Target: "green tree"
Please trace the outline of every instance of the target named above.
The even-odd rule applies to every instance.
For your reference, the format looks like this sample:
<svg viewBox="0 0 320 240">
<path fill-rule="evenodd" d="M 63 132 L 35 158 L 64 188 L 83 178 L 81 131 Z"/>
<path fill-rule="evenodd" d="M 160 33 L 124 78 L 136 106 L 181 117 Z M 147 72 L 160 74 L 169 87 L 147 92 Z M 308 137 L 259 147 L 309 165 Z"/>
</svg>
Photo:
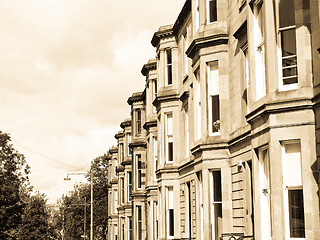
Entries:
<svg viewBox="0 0 320 240">
<path fill-rule="evenodd" d="M 29 183 L 28 175 L 30 171 L 24 156 L 16 151 L 11 143 L 10 144 L 11 139 L 9 135 L 0 131 L 0 239 L 16 239 L 18 234 L 18 228 L 21 223 L 21 218 L 25 205 L 26 205 L 25 200 L 29 197 L 29 193 L 31 190 Z"/>
</svg>

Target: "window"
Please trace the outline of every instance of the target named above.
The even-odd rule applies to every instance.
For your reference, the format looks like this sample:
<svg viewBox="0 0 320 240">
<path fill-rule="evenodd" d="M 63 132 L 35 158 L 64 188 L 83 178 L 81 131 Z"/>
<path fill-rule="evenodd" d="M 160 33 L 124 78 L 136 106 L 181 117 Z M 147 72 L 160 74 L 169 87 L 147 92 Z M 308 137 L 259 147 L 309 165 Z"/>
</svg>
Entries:
<svg viewBox="0 0 320 240">
<path fill-rule="evenodd" d="M 191 190 L 191 186 L 190 182 L 187 182 L 186 185 L 186 192 L 185 196 L 186 200 L 185 204 L 186 210 L 186 227 L 186 232 L 189 239 L 191 239 L 192 235 L 192 203 Z"/>
<path fill-rule="evenodd" d="M 195 14 L 196 30 L 198 30 L 200 26 L 200 11 L 199 0 L 196 0 L 196 5 Z"/>
<path fill-rule="evenodd" d="M 295 14 L 294 3 L 290 0 L 279 0 L 279 31 L 281 46 L 281 63 L 282 69 L 281 73 L 282 77 L 282 81 L 280 83 L 280 87 L 287 86 L 291 86 L 296 87 L 298 82 L 297 67 L 297 62 L 296 39 L 296 35 Z"/>
<path fill-rule="evenodd" d="M 220 111 L 219 90 L 219 76 L 218 63 L 219 62 L 215 61 L 208 64 L 208 105 L 209 111 L 208 109 L 209 127 L 209 132 L 212 136 L 213 133 L 218 133 L 220 130 Z"/>
<path fill-rule="evenodd" d="M 188 71 L 188 57 L 187 57 L 186 53 L 188 46 L 188 30 L 187 28 L 183 36 L 183 51 L 184 51 L 182 55 L 183 57 L 183 70 L 184 76 L 187 75 Z"/>
<path fill-rule="evenodd" d="M 158 239 L 158 221 L 159 223 L 158 218 L 158 207 L 157 202 L 153 202 L 153 216 L 154 220 L 153 229 L 153 235 L 154 233 L 153 239 L 156 240 Z"/>
<path fill-rule="evenodd" d="M 114 213 L 117 213 L 118 203 L 118 194 L 117 190 L 114 190 Z"/>
<path fill-rule="evenodd" d="M 158 150 L 158 146 L 157 137 L 153 137 L 153 152 L 154 168 L 154 174 L 153 176 L 155 181 L 156 179 L 156 172 L 158 168 L 157 169 L 158 163 L 158 158 L 157 154 Z"/>
<path fill-rule="evenodd" d="M 132 180 L 131 171 L 128 171 L 127 176 L 128 180 L 127 178 L 128 184 L 128 202 L 132 201 L 131 200 L 132 186 Z"/>
<path fill-rule="evenodd" d="M 122 176 L 120 179 L 120 192 L 121 190 L 120 194 L 120 198 L 121 204 L 124 204 L 124 179 Z"/>
<path fill-rule="evenodd" d="M 137 189 L 141 189 L 142 172 L 141 160 L 141 156 L 142 155 L 138 154 L 136 156 L 137 175 L 137 179 L 136 177 L 137 181 L 136 183 L 137 185 Z"/>
<path fill-rule="evenodd" d="M 207 22 L 210 23 L 217 21 L 217 0 L 209 0 L 205 1 L 207 2 Z"/>
<path fill-rule="evenodd" d="M 173 203 L 174 205 L 173 187 L 171 186 L 166 188 L 167 192 L 167 200 L 166 198 L 167 206 L 167 212 L 166 210 L 167 216 L 167 237 L 169 238 L 173 238 L 174 234 L 174 208 Z"/>
<path fill-rule="evenodd" d="M 137 109 L 136 112 L 136 134 L 139 135 L 141 134 L 141 126 L 142 128 L 141 123 L 141 109 Z"/>
<path fill-rule="evenodd" d="M 222 205 L 221 176 L 221 171 L 219 170 L 214 170 L 216 171 L 212 171 L 211 184 L 211 215 L 212 235 L 212 239 L 214 240 L 218 240 L 222 233 Z"/>
<path fill-rule="evenodd" d="M 136 206 L 137 222 L 137 239 L 140 240 L 142 239 L 142 217 L 141 206 Z"/>
<path fill-rule="evenodd" d="M 133 240 L 132 229 L 132 218 L 130 217 L 128 217 L 128 240 Z"/>
<path fill-rule="evenodd" d="M 261 236 L 263 236 L 263 239 L 271 239 L 271 230 L 270 209 L 270 181 L 269 160 L 269 151 L 267 147 L 263 147 L 259 149 L 259 178 L 260 208 L 260 222 L 261 226 L 263 226 L 261 229 Z"/>
<path fill-rule="evenodd" d="M 125 233 L 124 218 L 119 219 L 121 220 L 121 240 L 124 240 Z"/>
<path fill-rule="evenodd" d="M 288 239 L 305 238 L 304 208 L 301 165 L 301 147 L 299 142 L 289 142 L 283 144 L 283 170 L 284 196 L 285 218 L 285 223 L 286 235 Z"/>
<path fill-rule="evenodd" d="M 124 161 L 124 144 L 122 143 L 120 143 L 120 150 L 121 156 L 120 161 Z"/>
<path fill-rule="evenodd" d="M 265 44 L 264 37 L 265 33 L 264 26 L 265 28 L 264 6 L 263 1 L 259 1 L 259 3 L 253 5 L 253 12 L 255 17 L 254 21 L 255 37 L 255 45 L 256 49 L 255 53 L 256 69 L 256 100 L 258 100 L 262 98 L 262 97 L 266 95 L 265 69 Z"/>
<path fill-rule="evenodd" d="M 118 240 L 118 226 L 116 225 L 114 225 L 114 240 Z"/>
<path fill-rule="evenodd" d="M 128 146 L 127 152 L 128 150 L 128 156 L 132 155 L 131 154 L 130 146 L 131 140 L 131 135 L 129 132 L 127 135 L 128 142 L 127 146 Z"/>
<path fill-rule="evenodd" d="M 167 163 L 172 163 L 173 161 L 173 122 L 172 113 L 168 113 L 164 116 L 166 116 L 166 140 L 167 146 L 166 144 L 167 159 Z"/>
<path fill-rule="evenodd" d="M 168 49 L 165 51 L 166 55 L 166 83 L 167 85 L 171 85 L 172 83 L 172 50 L 170 49 Z"/>
<path fill-rule="evenodd" d="M 185 143 L 185 157 L 188 157 L 189 155 L 190 148 L 189 139 L 189 118 L 187 105 L 184 110 L 184 118 L 185 116 L 184 123 L 184 133 L 185 137 L 184 135 Z"/>
<path fill-rule="evenodd" d="M 195 122 L 194 120 L 195 126 L 196 135 L 195 133 L 196 140 L 197 140 L 201 138 L 201 97 L 200 78 L 200 71 L 199 69 L 193 74 L 195 74 L 194 91 L 194 95 L 195 103 L 194 108 L 195 114 Z"/>
<path fill-rule="evenodd" d="M 204 217 L 203 210 L 204 212 L 203 203 L 203 193 L 202 176 L 202 172 L 198 172 L 197 174 L 198 190 L 199 188 L 198 195 L 198 208 L 200 211 L 200 239 L 203 240 L 204 238 Z"/>
</svg>

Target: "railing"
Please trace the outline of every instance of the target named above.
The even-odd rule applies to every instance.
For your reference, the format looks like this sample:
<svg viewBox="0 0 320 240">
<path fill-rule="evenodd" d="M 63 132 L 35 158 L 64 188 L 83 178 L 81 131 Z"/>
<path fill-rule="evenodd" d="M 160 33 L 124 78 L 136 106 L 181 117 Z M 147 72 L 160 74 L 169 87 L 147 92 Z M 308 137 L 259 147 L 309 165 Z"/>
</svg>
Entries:
<svg viewBox="0 0 320 240">
<path fill-rule="evenodd" d="M 220 236 L 219 240 L 244 240 L 242 239 L 254 240 L 254 236 L 250 235 L 245 236 L 243 233 L 224 233 Z"/>
</svg>

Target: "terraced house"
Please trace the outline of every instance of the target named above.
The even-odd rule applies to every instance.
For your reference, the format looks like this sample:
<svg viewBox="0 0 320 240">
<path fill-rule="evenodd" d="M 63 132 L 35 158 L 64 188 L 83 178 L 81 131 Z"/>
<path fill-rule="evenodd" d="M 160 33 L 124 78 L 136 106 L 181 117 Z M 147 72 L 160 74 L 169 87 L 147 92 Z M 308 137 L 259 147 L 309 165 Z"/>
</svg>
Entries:
<svg viewBox="0 0 320 240">
<path fill-rule="evenodd" d="M 319 183 L 320 177 L 320 5 L 318 0 L 186 0 L 174 24 L 160 27 L 151 40 L 151 44 L 155 47 L 155 58 L 149 60 L 140 71 L 145 78 L 145 89 L 129 97 L 128 103 L 131 107 L 131 118 L 121 123 L 122 130 L 115 136 L 118 141 L 118 147 L 109 149 L 109 239 L 153 239 L 316 239 L 320 239 Z"/>
</svg>

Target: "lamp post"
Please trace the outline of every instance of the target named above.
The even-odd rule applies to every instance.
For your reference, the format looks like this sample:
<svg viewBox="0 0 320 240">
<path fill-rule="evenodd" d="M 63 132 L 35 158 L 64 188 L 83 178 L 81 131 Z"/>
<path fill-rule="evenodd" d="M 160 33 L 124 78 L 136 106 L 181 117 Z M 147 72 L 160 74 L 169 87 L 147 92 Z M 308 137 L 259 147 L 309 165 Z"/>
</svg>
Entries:
<svg viewBox="0 0 320 240">
<path fill-rule="evenodd" d="M 93 240 L 93 173 L 91 170 L 90 177 L 91 194 L 91 198 L 90 205 L 91 209 L 90 224 L 90 240 Z M 67 177 L 64 178 L 65 181 L 68 181 L 72 179 L 68 176 L 71 175 L 87 175 L 87 172 L 69 172 L 71 173 L 67 173 Z M 85 236 L 85 233 L 84 234 Z"/>
</svg>

